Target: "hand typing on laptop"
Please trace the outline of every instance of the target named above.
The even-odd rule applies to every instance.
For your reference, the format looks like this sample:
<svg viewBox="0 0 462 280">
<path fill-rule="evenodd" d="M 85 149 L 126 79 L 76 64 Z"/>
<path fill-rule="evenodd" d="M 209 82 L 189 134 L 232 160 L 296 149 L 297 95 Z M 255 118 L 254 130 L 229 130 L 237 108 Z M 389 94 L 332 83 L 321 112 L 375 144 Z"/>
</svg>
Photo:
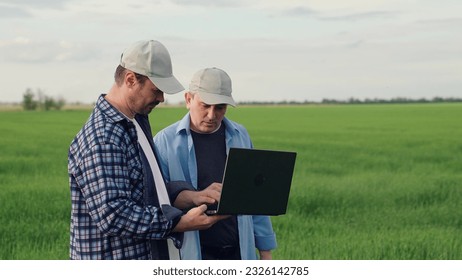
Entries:
<svg viewBox="0 0 462 280">
<path fill-rule="evenodd" d="M 210 205 L 216 205 L 220 200 L 222 188 L 222 184 L 216 182 L 211 184 L 206 188 L 200 191 L 184 191 L 180 193 L 175 201 L 174 206 L 181 209 L 187 209 L 198 206 L 203 204 Z"/>
</svg>

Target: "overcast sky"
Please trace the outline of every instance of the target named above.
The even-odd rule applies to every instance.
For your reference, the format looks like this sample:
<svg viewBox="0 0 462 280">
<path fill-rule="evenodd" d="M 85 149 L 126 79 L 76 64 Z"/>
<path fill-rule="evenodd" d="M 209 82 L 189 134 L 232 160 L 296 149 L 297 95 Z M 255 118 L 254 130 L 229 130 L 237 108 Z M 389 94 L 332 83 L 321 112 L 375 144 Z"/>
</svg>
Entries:
<svg viewBox="0 0 462 280">
<path fill-rule="evenodd" d="M 187 87 L 194 72 L 201 68 L 214 66 L 226 70 L 233 80 L 233 95 L 237 101 L 319 101 L 323 99 L 384 98 L 404 97 L 409 98 L 462 97 L 462 0 L 253 0 L 133 0 L 125 1 L 101 0 L 0 0 L 0 75 L 1 79 L 0 102 L 20 102 L 26 89 L 40 89 L 48 96 L 65 98 L 69 102 L 92 103 L 112 86 L 114 71 L 124 48 L 137 40 L 152 39 L 161 41 L 168 49 L 172 58 L 174 75 Z M 184 99 L 181 94 L 166 96 L 168 101 L 174 103 Z"/>
</svg>

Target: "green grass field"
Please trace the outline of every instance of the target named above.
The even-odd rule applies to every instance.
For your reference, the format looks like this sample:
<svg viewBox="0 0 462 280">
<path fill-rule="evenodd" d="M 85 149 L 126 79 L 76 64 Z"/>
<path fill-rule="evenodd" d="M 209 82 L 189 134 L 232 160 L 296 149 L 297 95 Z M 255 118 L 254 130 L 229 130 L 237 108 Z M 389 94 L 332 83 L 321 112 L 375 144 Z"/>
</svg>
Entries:
<svg viewBox="0 0 462 280">
<path fill-rule="evenodd" d="M 401 259 L 462 259 L 462 128 L 462 103 L 449 104 L 365 105 L 266 107 L 247 107 L 229 108 L 227 116 L 245 125 L 252 137 L 255 147 L 296 151 L 298 155 L 287 215 L 272 217 L 279 247 L 273 252 L 274 259 L 356 260 Z M 68 259 L 70 202 L 67 172 L 67 151 L 71 140 L 89 116 L 89 111 L 9 112 L 0 112 L 0 259 Z M 181 118 L 187 109 L 161 107 L 150 113 L 154 133 L 165 126 Z"/>
</svg>

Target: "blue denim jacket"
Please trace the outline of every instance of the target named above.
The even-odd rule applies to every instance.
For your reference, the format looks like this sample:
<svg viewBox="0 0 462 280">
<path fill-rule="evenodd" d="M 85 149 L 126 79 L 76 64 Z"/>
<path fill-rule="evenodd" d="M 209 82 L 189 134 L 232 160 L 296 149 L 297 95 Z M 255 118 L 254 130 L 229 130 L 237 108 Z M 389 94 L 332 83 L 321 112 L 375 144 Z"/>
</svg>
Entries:
<svg viewBox="0 0 462 280">
<path fill-rule="evenodd" d="M 195 153 L 193 145 L 193 141 L 190 132 L 190 117 L 188 112 L 182 119 L 157 133 L 154 138 L 155 148 L 158 156 L 160 167 L 166 181 L 185 181 L 190 182 L 197 190 L 197 169 Z M 238 215 L 238 222 L 240 249 L 242 259 L 257 259 L 255 248 L 262 250 L 270 250 L 275 249 L 277 245 L 275 236 L 269 216 L 260 216 Z M 223 119 L 226 129 L 226 147 L 228 153 L 230 147 L 252 148 L 253 146 L 247 131 L 243 126 L 226 118 Z M 182 259 L 201 259 L 200 241 L 198 231 L 185 232 L 181 254 Z"/>
</svg>

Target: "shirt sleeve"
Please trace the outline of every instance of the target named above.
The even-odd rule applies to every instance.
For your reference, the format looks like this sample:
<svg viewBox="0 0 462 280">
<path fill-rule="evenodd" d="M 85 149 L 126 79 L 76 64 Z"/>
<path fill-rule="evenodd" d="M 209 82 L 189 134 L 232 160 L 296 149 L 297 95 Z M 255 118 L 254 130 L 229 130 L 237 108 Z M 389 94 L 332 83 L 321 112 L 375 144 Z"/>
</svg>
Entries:
<svg viewBox="0 0 462 280">
<path fill-rule="evenodd" d="M 184 181 L 170 181 L 172 182 L 168 182 L 166 186 L 167 188 L 170 200 L 170 201 L 174 202 L 179 194 L 180 193 L 185 190 L 196 191 L 192 185 L 188 182 Z"/>
<path fill-rule="evenodd" d="M 262 250 L 272 250 L 277 247 L 276 236 L 273 230 L 270 218 L 267 216 L 252 216 L 253 221 L 254 225 L 254 229 L 255 245 L 257 249 Z"/>
<path fill-rule="evenodd" d="M 146 206 L 142 203 L 143 191 L 143 180 L 136 181 L 132 176 L 136 176 L 137 170 L 129 170 L 126 157 L 124 152 L 121 148 L 111 144 L 100 144 L 94 146 L 84 154 L 79 166 L 79 174 L 76 174 L 76 179 L 84 197 L 91 219 L 104 234 L 125 237 L 153 239 L 162 239 L 168 236 L 173 226 L 173 222 L 165 217 L 162 212 L 158 207 L 150 206 Z"/>
</svg>

